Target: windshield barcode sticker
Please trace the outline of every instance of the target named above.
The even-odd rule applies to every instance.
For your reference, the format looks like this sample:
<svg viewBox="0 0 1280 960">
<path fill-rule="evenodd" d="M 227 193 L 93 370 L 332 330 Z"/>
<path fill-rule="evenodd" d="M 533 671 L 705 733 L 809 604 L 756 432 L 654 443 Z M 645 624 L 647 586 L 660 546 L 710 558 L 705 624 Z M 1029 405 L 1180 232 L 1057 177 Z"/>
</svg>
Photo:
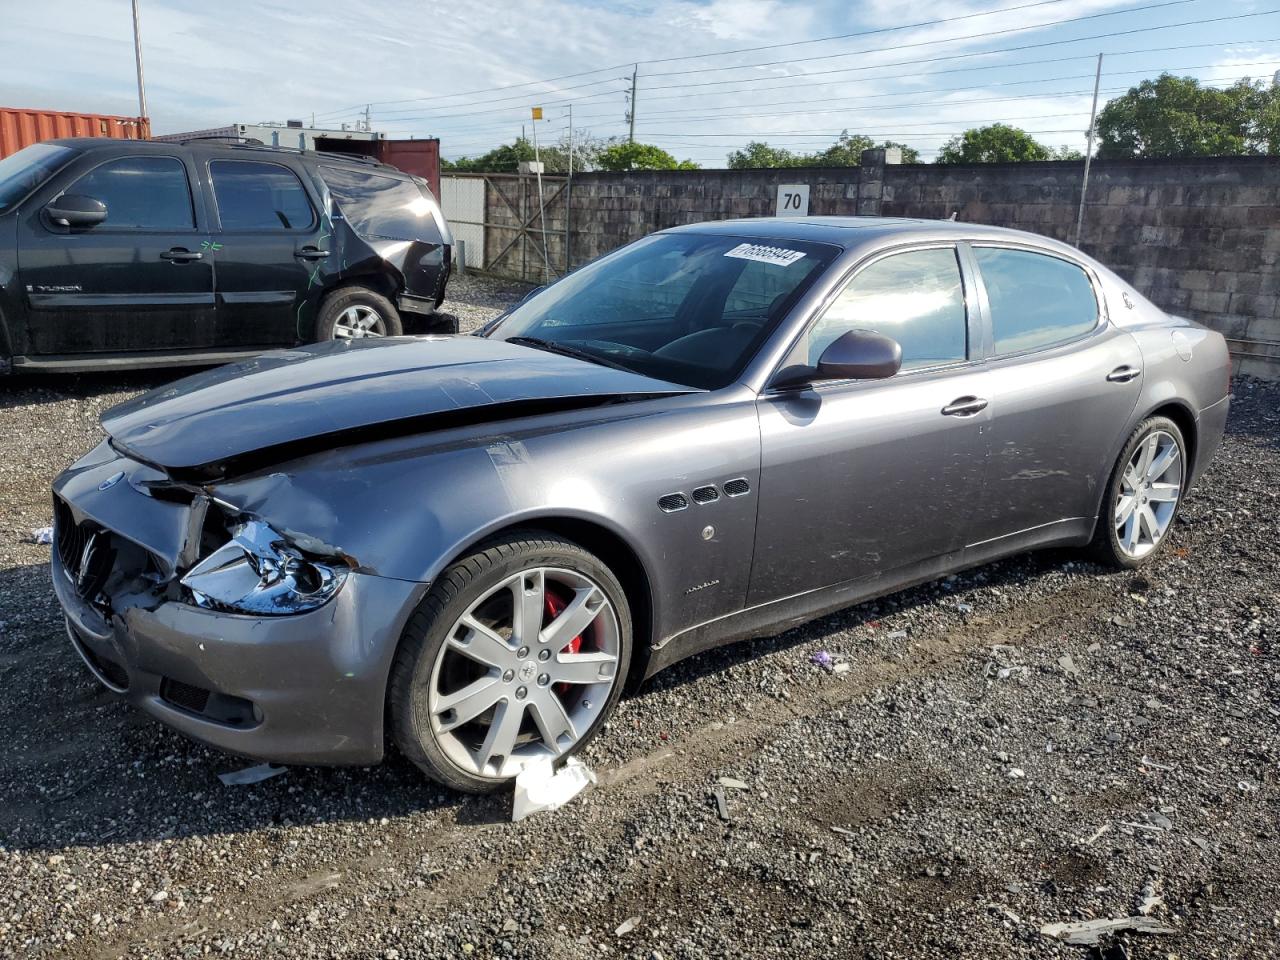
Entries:
<svg viewBox="0 0 1280 960">
<path fill-rule="evenodd" d="M 743 259 L 786 267 L 806 256 L 803 252 L 783 248 L 757 244 L 743 243 L 725 253 L 725 257 Z"/>
</svg>

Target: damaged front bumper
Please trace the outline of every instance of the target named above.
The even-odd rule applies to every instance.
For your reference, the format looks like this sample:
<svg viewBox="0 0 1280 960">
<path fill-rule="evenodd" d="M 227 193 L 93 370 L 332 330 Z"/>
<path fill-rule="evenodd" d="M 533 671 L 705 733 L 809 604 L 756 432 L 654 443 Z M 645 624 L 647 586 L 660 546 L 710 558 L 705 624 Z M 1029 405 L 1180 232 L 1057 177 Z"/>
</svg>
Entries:
<svg viewBox="0 0 1280 960">
<path fill-rule="evenodd" d="M 391 662 L 405 621 L 424 585 L 351 570 L 341 590 L 320 607 L 296 614 L 255 616 L 198 607 L 178 584 L 192 531 L 191 505 L 156 498 L 148 487 L 156 471 L 99 449 L 62 475 L 55 483 L 55 541 L 51 562 L 53 586 L 64 613 L 71 643 L 101 683 L 166 724 L 222 750 L 281 763 L 368 764 L 382 759 L 384 699 Z M 109 564 L 95 563 L 94 554 L 110 557 Z"/>
</svg>

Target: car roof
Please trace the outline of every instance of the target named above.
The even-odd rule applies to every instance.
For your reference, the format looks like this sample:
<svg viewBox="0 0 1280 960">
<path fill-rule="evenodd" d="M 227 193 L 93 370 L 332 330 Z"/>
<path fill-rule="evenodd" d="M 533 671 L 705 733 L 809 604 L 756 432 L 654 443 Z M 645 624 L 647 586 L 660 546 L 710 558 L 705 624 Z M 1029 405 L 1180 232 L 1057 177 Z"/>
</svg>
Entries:
<svg viewBox="0 0 1280 960">
<path fill-rule="evenodd" d="M 1004 240 L 1033 245 L 1057 252 L 1066 252 L 1079 259 L 1086 259 L 1077 249 L 1045 236 L 1022 231 L 967 222 L 870 216 L 812 216 L 793 217 L 746 218 L 682 225 L 663 232 L 673 233 L 697 233 L 779 240 L 794 240 L 828 243 L 848 250 L 901 243 L 941 240 Z"/>
<path fill-rule="evenodd" d="M 174 147 L 200 147 L 236 154 L 246 153 L 296 157 L 322 162 L 348 163 L 413 180 L 411 174 L 367 156 L 323 151 L 301 150 L 264 144 L 232 142 L 218 138 L 194 138 L 182 141 L 155 141 L 102 137 L 80 137 L 51 140 L 46 142 L 77 149 L 84 152 L 112 150 L 124 153 L 157 154 L 172 154 Z"/>
</svg>

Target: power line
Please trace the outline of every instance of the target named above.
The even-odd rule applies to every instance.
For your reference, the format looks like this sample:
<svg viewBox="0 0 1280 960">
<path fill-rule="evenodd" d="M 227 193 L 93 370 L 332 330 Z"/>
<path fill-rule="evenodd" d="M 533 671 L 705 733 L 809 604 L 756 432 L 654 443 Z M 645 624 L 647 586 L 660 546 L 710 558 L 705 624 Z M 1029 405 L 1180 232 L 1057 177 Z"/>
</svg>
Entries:
<svg viewBox="0 0 1280 960">
<path fill-rule="evenodd" d="M 960 36 L 897 45 L 887 48 L 871 48 L 817 56 L 730 66 L 701 68 L 692 70 L 651 73 L 646 77 L 659 77 L 706 73 L 735 69 L 753 69 L 762 67 L 812 62 L 859 55 L 880 53 L 889 50 L 903 50 L 1010 34 L 1156 9 L 1187 4 L 1195 0 L 1160 0 L 1160 1 L 1126 9 L 1083 15 L 1035 24 Z"/>
<path fill-rule="evenodd" d="M 1032 49 L 1040 49 L 1068 44 L 1108 39 L 1190 26 L 1198 26 L 1276 14 L 1280 9 L 1220 17 L 1186 21 L 1176 23 L 1118 31 L 1068 39 L 1020 45 L 989 50 L 867 65 L 859 67 L 848 67 L 822 71 L 812 71 L 798 76 L 807 78 L 838 73 L 858 72 L 886 67 L 936 63 Z M 692 84 L 673 84 L 648 87 L 645 92 L 661 89 L 682 89 L 728 84 L 757 82 L 752 78 L 738 78 L 732 80 L 708 81 Z M 777 77 L 755 78 L 760 81 L 777 80 Z"/>
<path fill-rule="evenodd" d="M 1029 2 L 967 14 L 851 33 L 818 38 L 730 50 L 635 61 L 635 66 L 730 55 L 869 36 L 980 18 L 1001 13 L 1057 4 L 1065 0 L 1036 0 Z M 631 64 L 620 64 L 612 66 L 550 78 L 469 91 L 416 98 L 371 102 L 377 106 L 399 103 L 436 101 L 484 93 L 511 90 L 523 87 L 540 85 L 622 69 Z M 359 106 L 316 114 L 322 117 L 347 114 Z"/>
<path fill-rule="evenodd" d="M 1108 34 L 948 56 L 799 74 L 786 78 L 773 77 L 759 79 L 776 81 L 805 80 L 814 76 L 863 71 L 896 66 L 909 66 L 962 58 L 969 58 L 1072 43 L 1217 21 L 1216 19 L 1142 28 L 1120 34 Z M 849 79 L 845 81 L 828 80 L 817 83 L 783 83 L 769 87 L 750 87 L 722 91 L 673 94 L 646 97 L 647 101 L 666 100 L 778 90 L 794 91 L 802 88 L 831 86 L 834 82 L 863 83 L 919 77 L 919 70 L 907 73 L 891 74 Z M 1094 54 L 1067 57 L 1032 59 L 1000 64 L 985 64 L 930 71 L 930 75 L 960 73 L 1093 59 Z M 1109 57 L 1129 56 L 1192 49 L 1219 48 L 1236 44 L 1255 44 L 1280 42 L 1279 38 L 1236 40 L 1214 43 L 1175 45 L 1109 53 Z M 434 113 L 383 120 L 383 124 L 423 121 L 437 122 L 454 117 L 468 117 L 476 114 L 506 112 L 516 109 L 505 107 L 487 111 L 467 110 L 449 114 Z M 731 81 L 717 81 L 701 84 L 675 84 L 645 88 L 647 93 L 652 90 L 671 89 L 685 90 L 691 86 L 706 86 L 727 83 L 755 83 L 751 78 Z M 579 103 L 585 100 L 622 91 L 609 91 L 608 93 L 575 98 L 570 101 L 553 101 L 545 105 L 553 107 L 569 102 Z M 1242 15 L 1259 16 L 1279 11 Z"/>
</svg>

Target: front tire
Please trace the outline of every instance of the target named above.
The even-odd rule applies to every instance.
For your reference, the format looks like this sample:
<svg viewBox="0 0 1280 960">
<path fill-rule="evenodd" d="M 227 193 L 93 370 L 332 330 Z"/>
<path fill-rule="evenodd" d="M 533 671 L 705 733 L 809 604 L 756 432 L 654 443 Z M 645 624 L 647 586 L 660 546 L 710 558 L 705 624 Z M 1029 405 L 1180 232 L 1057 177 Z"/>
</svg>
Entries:
<svg viewBox="0 0 1280 960">
<path fill-rule="evenodd" d="M 632 646 L 631 618 L 625 594 L 616 577 L 602 561 L 575 543 L 542 531 L 526 530 L 486 542 L 439 577 L 406 628 L 392 668 L 389 697 L 390 726 L 397 748 L 429 776 L 452 789 L 474 793 L 493 792 L 511 781 L 526 763 L 540 757 L 564 758 L 582 748 L 608 720 L 624 688 Z"/>
<path fill-rule="evenodd" d="M 364 286 L 349 286 L 336 289 L 325 297 L 317 314 L 316 341 L 357 339 L 402 335 L 403 329 L 398 312 L 389 299 Z"/>
<path fill-rule="evenodd" d="M 1151 417 L 1139 424 L 1121 452 L 1108 483 L 1092 545 L 1093 552 L 1101 562 L 1124 569 L 1131 569 L 1151 562 L 1167 541 L 1179 508 L 1187 477 L 1186 443 L 1177 424 L 1165 417 Z"/>
</svg>

